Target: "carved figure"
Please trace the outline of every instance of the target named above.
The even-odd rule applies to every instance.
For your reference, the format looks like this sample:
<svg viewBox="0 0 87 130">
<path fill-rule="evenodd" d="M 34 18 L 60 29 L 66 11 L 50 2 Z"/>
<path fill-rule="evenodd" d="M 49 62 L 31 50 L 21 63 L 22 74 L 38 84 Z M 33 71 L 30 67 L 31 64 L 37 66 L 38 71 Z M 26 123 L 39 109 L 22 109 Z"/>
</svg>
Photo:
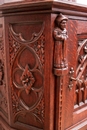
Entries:
<svg viewBox="0 0 87 130">
<path fill-rule="evenodd" d="M 53 32 L 53 34 L 55 42 L 54 57 L 54 68 L 60 69 L 65 68 L 67 68 L 66 51 L 66 40 L 68 37 L 66 27 L 66 25 L 68 18 L 61 14 L 60 14 L 56 17 L 55 22 L 55 24 L 56 26 Z"/>
</svg>

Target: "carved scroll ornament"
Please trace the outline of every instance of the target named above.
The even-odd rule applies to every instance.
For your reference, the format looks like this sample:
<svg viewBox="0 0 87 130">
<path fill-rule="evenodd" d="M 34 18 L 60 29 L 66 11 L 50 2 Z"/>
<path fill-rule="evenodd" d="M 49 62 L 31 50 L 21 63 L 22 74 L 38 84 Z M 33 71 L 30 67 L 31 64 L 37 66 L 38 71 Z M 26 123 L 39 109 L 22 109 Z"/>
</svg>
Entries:
<svg viewBox="0 0 87 130">
<path fill-rule="evenodd" d="M 55 45 L 54 50 L 54 74 L 58 76 L 62 75 L 67 73 L 68 67 L 68 65 L 66 55 L 66 48 L 67 42 L 66 41 L 68 37 L 66 27 L 66 25 L 68 18 L 61 14 L 60 14 L 56 17 L 55 22 L 56 27 L 54 29 L 53 33 Z"/>
</svg>

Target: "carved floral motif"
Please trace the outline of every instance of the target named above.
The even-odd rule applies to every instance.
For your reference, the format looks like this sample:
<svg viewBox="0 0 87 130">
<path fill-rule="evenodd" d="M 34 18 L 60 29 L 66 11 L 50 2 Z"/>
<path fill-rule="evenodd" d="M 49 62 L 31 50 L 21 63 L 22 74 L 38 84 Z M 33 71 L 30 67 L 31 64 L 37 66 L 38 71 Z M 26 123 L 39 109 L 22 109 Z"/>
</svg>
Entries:
<svg viewBox="0 0 87 130">
<path fill-rule="evenodd" d="M 10 45 L 9 50 L 10 54 L 9 52 L 10 56 L 10 64 L 12 64 L 15 56 L 17 52 L 21 46 L 21 44 L 20 44 L 16 41 L 13 39 L 12 35 L 9 35 L 9 43 Z"/>
<path fill-rule="evenodd" d="M 35 81 L 34 76 L 33 78 L 32 72 L 31 74 L 28 64 L 27 66 L 26 64 L 25 69 L 21 77 L 21 80 L 26 92 L 26 94 L 29 94 L 31 89 L 33 89 L 30 87 L 32 87 Z"/>
<path fill-rule="evenodd" d="M 42 34 L 39 40 L 35 43 L 34 48 L 37 54 L 40 59 L 40 61 L 42 64 L 43 66 L 44 64 L 44 52 L 45 54 L 44 50 L 45 38 L 46 37 Z"/>
<path fill-rule="evenodd" d="M 12 92 L 11 94 L 13 95 L 11 95 L 12 99 L 12 103 L 13 113 L 14 115 L 19 112 L 23 110 L 22 106 L 19 104 L 18 100 L 16 95 Z"/>
</svg>

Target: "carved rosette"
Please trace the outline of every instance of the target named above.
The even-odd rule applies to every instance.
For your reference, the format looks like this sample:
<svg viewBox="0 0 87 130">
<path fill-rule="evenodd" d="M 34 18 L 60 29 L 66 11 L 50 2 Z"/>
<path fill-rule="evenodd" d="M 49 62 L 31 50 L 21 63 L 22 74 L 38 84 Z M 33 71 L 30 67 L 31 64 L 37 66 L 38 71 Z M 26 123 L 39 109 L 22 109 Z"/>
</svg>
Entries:
<svg viewBox="0 0 87 130">
<path fill-rule="evenodd" d="M 35 81 L 35 79 L 30 71 L 28 64 L 27 66 L 26 64 L 25 69 L 21 77 L 21 81 L 24 88 L 25 88 L 26 94 L 29 94 Z"/>
<path fill-rule="evenodd" d="M 44 115 L 44 104 L 43 85 L 43 80 L 44 62 L 44 51 L 45 37 L 43 33 L 44 29 L 44 23 L 42 22 L 39 23 L 43 25 L 42 26 L 41 29 L 39 33 L 34 33 L 32 34 L 32 38 L 29 40 L 25 40 L 22 36 L 22 34 L 17 34 L 14 30 L 12 25 L 10 25 L 9 32 L 10 32 L 9 35 L 10 57 L 11 73 L 11 83 L 12 109 L 14 116 L 14 120 L 15 122 L 18 121 L 20 122 L 20 118 L 22 118 L 22 122 L 25 122 L 26 120 L 26 124 L 28 124 L 32 125 L 31 120 L 32 118 L 33 125 L 41 128 L 43 127 Z M 28 26 L 32 26 L 30 22 Z M 35 24 L 37 23 L 32 22 Z"/>
</svg>

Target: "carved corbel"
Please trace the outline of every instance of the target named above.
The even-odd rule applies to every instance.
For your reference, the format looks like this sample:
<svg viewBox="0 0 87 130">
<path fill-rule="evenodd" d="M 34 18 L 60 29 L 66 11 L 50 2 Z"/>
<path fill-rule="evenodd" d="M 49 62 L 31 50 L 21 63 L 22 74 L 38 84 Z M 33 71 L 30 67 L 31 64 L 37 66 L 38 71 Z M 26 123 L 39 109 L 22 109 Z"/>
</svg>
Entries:
<svg viewBox="0 0 87 130">
<path fill-rule="evenodd" d="M 54 46 L 55 44 L 54 49 L 54 69 L 53 67 L 54 71 L 54 75 L 55 75 L 59 76 L 64 75 L 68 73 L 68 68 L 67 57 L 67 53 L 66 55 L 67 49 L 66 51 L 67 47 L 66 48 L 67 44 L 67 40 L 68 36 L 67 34 L 66 25 L 68 18 L 62 14 L 60 14 L 56 17 L 55 22 L 55 27 L 53 32 L 54 42 L 55 43 Z"/>
</svg>

